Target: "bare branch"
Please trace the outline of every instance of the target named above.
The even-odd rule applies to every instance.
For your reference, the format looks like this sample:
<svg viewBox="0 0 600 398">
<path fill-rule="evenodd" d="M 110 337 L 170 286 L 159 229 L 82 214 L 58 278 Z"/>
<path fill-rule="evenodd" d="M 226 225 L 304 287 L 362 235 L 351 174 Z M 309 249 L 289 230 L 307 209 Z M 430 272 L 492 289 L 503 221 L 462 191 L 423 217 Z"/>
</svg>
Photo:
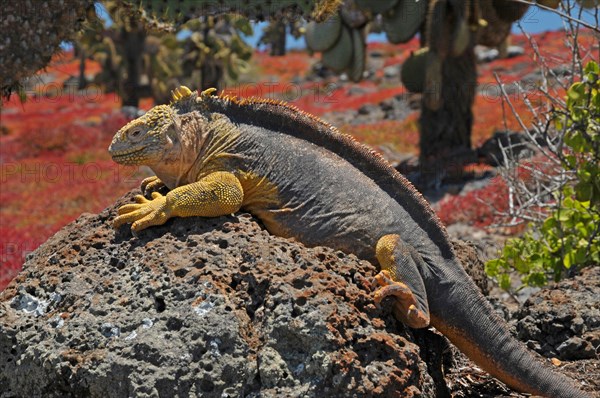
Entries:
<svg viewBox="0 0 600 398">
<path fill-rule="evenodd" d="M 538 7 L 547 11 L 553 12 L 558 15 L 567 20 L 570 20 L 580 25 L 600 33 L 600 29 L 596 24 L 596 27 L 580 19 L 574 17 L 565 13 L 560 11 L 561 10 L 551 8 L 536 2 L 524 0 L 511 0 L 511 1 Z"/>
</svg>

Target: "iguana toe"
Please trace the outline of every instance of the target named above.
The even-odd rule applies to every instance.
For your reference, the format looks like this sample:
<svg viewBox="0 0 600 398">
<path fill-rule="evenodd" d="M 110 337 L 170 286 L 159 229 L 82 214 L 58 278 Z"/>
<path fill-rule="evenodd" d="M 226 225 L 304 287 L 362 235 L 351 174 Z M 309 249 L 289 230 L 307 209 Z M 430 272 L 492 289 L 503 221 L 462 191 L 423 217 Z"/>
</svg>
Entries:
<svg viewBox="0 0 600 398">
<path fill-rule="evenodd" d="M 169 218 L 164 211 L 152 211 L 152 212 L 138 220 L 133 223 L 131 228 L 133 232 L 138 232 L 148 227 L 157 225 L 161 225 L 165 223 Z"/>
<path fill-rule="evenodd" d="M 410 288 L 403 283 L 394 281 L 390 276 L 390 272 L 386 270 L 382 270 L 382 271 L 374 277 L 379 286 L 381 286 L 374 294 L 374 299 L 378 304 L 386 297 L 393 295 L 400 299 L 405 300 L 410 300 L 413 296 Z"/>
<path fill-rule="evenodd" d="M 135 211 L 140 209 L 140 205 L 138 204 L 128 204 L 120 207 L 119 208 L 117 211 L 117 212 L 119 216 L 129 214 L 135 212 Z"/>
<path fill-rule="evenodd" d="M 374 302 L 379 303 L 385 298 L 389 296 L 396 296 L 395 311 L 396 316 L 404 323 L 410 327 L 415 328 L 421 328 L 426 327 L 430 324 L 430 319 L 427 313 L 418 309 L 419 304 L 416 298 L 410 288 L 402 282 L 394 281 L 390 278 L 389 272 L 384 270 L 374 277 L 381 287 L 374 292 Z"/>
<path fill-rule="evenodd" d="M 152 200 L 148 200 L 141 195 L 135 195 L 136 204 L 129 204 L 122 206 L 118 209 L 118 214 L 113 223 L 114 228 L 118 228 L 122 225 L 128 223 L 133 223 L 131 227 L 133 231 L 138 232 L 150 226 L 159 225 L 164 224 L 170 215 L 166 203 L 166 197 L 157 192 L 152 192 Z"/>
<path fill-rule="evenodd" d="M 144 179 L 141 183 L 141 184 L 140 188 L 144 195 L 148 195 L 149 194 L 157 191 L 163 188 L 165 185 L 158 177 L 154 176 Z"/>
<path fill-rule="evenodd" d="M 147 204 L 152 202 L 141 195 L 137 195 L 133 198 L 137 203 L 127 204 L 122 206 L 117 210 L 118 216 L 125 215 L 133 215 L 133 213 L 143 208 Z"/>
<path fill-rule="evenodd" d="M 135 195 L 134 200 L 135 200 L 137 204 L 145 204 L 151 202 L 142 195 Z"/>
</svg>

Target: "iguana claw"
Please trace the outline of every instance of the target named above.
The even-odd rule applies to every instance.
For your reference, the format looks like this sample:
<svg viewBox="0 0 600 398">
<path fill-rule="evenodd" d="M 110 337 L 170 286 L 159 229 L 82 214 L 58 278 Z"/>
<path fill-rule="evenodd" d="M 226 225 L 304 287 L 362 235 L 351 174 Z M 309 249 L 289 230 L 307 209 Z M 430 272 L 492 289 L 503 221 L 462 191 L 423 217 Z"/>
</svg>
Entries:
<svg viewBox="0 0 600 398">
<path fill-rule="evenodd" d="M 155 191 L 157 191 L 164 187 L 166 185 L 156 176 L 150 176 L 152 177 L 145 178 L 141 183 L 141 184 L 140 188 L 144 195 L 147 195 Z"/>
</svg>

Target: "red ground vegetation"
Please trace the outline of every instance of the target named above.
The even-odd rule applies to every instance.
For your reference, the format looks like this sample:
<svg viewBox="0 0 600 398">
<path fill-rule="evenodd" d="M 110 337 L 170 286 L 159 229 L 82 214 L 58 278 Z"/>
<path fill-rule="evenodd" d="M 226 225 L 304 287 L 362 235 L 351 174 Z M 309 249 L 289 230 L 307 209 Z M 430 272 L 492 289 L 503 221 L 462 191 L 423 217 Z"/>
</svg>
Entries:
<svg viewBox="0 0 600 398">
<path fill-rule="evenodd" d="M 436 212 L 444 224 L 448 225 L 460 222 L 467 223 L 479 227 L 486 227 L 498 221 L 498 213 L 503 212 L 507 210 L 507 205 L 508 189 L 504 180 L 500 177 L 495 177 L 490 183 L 483 188 L 471 191 L 462 195 L 446 195 L 435 207 Z"/>
<path fill-rule="evenodd" d="M 106 150 L 114 133 L 127 121 L 117 109 L 120 101 L 112 95 L 100 95 L 92 101 L 81 95 L 65 96 L 54 98 L 31 98 L 23 105 L 14 97 L 4 105 L 2 115 L 3 135 L 0 139 L 0 233 L 0 288 L 4 287 L 19 270 L 26 255 L 63 226 L 84 212 L 98 212 L 124 192 L 137 184 L 136 170 L 119 167 L 111 161 Z"/>
</svg>

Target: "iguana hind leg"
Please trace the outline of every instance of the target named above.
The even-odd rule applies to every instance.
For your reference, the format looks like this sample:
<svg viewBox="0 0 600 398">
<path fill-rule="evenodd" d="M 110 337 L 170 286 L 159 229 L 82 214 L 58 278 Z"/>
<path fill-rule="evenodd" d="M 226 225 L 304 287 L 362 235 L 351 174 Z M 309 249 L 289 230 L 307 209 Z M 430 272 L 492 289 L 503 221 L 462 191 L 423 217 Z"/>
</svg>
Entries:
<svg viewBox="0 0 600 398">
<path fill-rule="evenodd" d="M 419 271 L 419 265 L 423 266 L 423 260 L 413 248 L 402 241 L 399 235 L 386 235 L 379 239 L 376 248 L 376 255 L 382 271 L 375 277 L 381 287 L 375 292 L 375 301 L 379 302 L 390 295 L 397 298 L 395 312 L 399 319 L 410 327 L 417 328 L 428 327 L 430 320 L 427 298 L 424 284 Z"/>
</svg>

